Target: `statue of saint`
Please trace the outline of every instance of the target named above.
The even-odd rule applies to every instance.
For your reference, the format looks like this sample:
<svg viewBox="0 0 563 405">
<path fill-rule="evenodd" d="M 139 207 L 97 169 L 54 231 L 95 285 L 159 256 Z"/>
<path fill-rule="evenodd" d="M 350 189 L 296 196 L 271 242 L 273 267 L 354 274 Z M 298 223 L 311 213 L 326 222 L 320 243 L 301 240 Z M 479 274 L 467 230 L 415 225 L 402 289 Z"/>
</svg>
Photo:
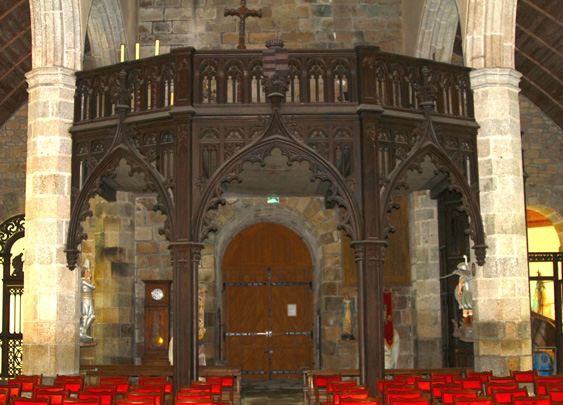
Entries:
<svg viewBox="0 0 563 405">
<path fill-rule="evenodd" d="M 471 327 L 473 322 L 472 291 L 472 280 L 474 276 L 471 271 L 466 257 L 464 254 L 465 262 L 459 263 L 453 273 L 461 277 L 455 291 L 455 297 L 463 314 L 463 324 L 467 327 Z"/>
<path fill-rule="evenodd" d="M 342 329 L 341 340 L 356 340 L 353 333 L 354 325 L 355 305 L 353 300 L 351 300 L 349 295 L 346 295 L 341 305 L 341 325 Z"/>
<path fill-rule="evenodd" d="M 93 342 L 93 338 L 88 333 L 91 325 L 95 318 L 95 314 L 93 298 L 93 291 L 95 286 L 91 278 L 90 263 L 89 259 L 87 257 L 83 266 L 83 276 L 81 279 L 81 297 L 82 303 L 80 325 L 80 342 L 89 343 Z"/>
</svg>

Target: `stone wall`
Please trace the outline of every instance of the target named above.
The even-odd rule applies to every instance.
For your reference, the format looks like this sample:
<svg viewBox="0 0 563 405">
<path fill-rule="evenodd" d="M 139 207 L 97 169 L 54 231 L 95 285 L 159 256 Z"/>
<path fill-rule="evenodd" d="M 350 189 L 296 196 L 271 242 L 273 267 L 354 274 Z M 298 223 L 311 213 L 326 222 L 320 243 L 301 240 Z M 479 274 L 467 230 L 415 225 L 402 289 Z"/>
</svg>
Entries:
<svg viewBox="0 0 563 405">
<path fill-rule="evenodd" d="M 429 368 L 437 368 L 442 367 L 442 337 L 440 304 L 440 281 L 438 223 L 437 201 L 431 199 L 428 191 L 410 193 L 409 204 L 411 252 L 412 288 L 413 311 L 414 315 L 412 330 L 414 363 L 410 367 Z"/>
<path fill-rule="evenodd" d="M 24 213 L 25 197 L 26 157 L 27 145 L 27 103 L 22 108 L 13 115 L 4 125 L 0 127 L 0 143 L 2 146 L 0 149 L 0 187 L 2 191 L 0 194 L 0 223 L 14 215 Z"/>
<path fill-rule="evenodd" d="M 169 244 L 165 237 L 159 234 L 159 229 L 163 228 L 166 217 L 159 212 L 152 210 L 157 201 L 154 196 L 140 196 L 135 199 L 135 305 L 135 323 L 134 358 L 135 364 L 141 364 L 144 351 L 144 323 L 145 285 L 142 280 L 173 280 L 173 273 Z"/>
<path fill-rule="evenodd" d="M 133 364 L 134 328 L 134 288 L 135 280 L 134 261 L 135 253 L 134 249 L 135 213 L 134 196 L 129 193 L 117 192 L 117 202 L 106 202 L 99 196 L 89 202 L 95 215 L 83 225 L 90 238 L 82 244 L 82 260 L 88 257 L 91 262 L 93 283 L 97 286 L 94 292 L 94 300 L 96 319 L 92 325 L 91 334 L 95 342 L 94 346 L 82 348 L 81 357 L 82 364 Z"/>
<path fill-rule="evenodd" d="M 540 212 L 552 221 L 559 234 L 561 245 L 563 245 L 563 197 L 563 135 L 563 130 L 553 123 L 541 110 L 522 95 L 520 95 L 521 128 L 523 132 L 522 145 L 524 152 L 524 168 L 526 176 L 526 200 L 527 206 Z"/>
<path fill-rule="evenodd" d="M 339 210 L 324 209 L 324 200 L 317 198 L 281 198 L 279 204 L 266 204 L 265 198 L 252 198 L 228 199 L 226 205 L 211 213 L 213 220 L 220 229 L 206 240 L 199 271 L 200 289 L 206 290 L 205 319 L 206 334 L 202 342 L 205 346 L 206 357 L 209 365 L 216 361 L 219 336 L 217 336 L 218 312 L 221 307 L 220 297 L 221 259 L 229 241 L 241 230 L 255 223 L 264 222 L 276 222 L 295 230 L 309 247 L 312 256 L 314 268 L 314 287 L 316 294 L 315 313 L 320 313 L 321 325 L 321 344 L 316 346 L 316 352 L 321 349 L 321 358 L 316 360 L 318 367 L 329 368 L 358 368 L 358 341 L 341 341 L 340 308 L 344 296 L 348 294 L 352 299 L 357 300 L 357 285 L 347 285 L 344 281 L 344 273 L 341 233 L 337 229 Z"/>
<path fill-rule="evenodd" d="M 262 9 L 262 18 L 248 18 L 246 24 L 246 42 L 248 48 L 264 48 L 265 41 L 275 38 L 284 40 L 287 48 L 293 49 L 306 48 L 352 48 L 357 45 L 377 45 L 386 51 L 399 53 L 402 48 L 401 17 L 401 0 L 315 0 L 311 1 L 295 0 L 249 0 L 246 5 L 251 9 Z M 238 43 L 238 17 L 224 17 L 224 10 L 230 8 L 238 8 L 240 4 L 239 0 L 139 0 L 139 40 L 141 44 L 141 57 L 154 55 L 154 44 L 156 39 L 161 40 L 161 53 L 168 52 L 171 47 L 192 46 L 198 49 L 235 49 Z"/>
</svg>

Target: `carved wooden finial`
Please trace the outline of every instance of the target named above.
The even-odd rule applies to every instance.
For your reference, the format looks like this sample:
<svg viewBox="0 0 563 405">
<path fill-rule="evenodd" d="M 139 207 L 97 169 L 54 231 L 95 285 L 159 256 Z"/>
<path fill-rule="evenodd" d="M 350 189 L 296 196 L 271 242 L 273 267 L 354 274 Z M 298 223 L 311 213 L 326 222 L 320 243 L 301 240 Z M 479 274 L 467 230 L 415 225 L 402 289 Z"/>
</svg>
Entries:
<svg viewBox="0 0 563 405">
<path fill-rule="evenodd" d="M 247 8 L 246 4 L 246 0 L 241 0 L 241 6 L 237 9 L 226 9 L 223 16 L 235 16 L 240 18 L 239 25 L 239 43 L 237 49 L 246 49 L 245 42 L 245 22 L 246 18 L 251 17 L 255 17 L 262 18 L 262 10 L 251 10 Z"/>
</svg>

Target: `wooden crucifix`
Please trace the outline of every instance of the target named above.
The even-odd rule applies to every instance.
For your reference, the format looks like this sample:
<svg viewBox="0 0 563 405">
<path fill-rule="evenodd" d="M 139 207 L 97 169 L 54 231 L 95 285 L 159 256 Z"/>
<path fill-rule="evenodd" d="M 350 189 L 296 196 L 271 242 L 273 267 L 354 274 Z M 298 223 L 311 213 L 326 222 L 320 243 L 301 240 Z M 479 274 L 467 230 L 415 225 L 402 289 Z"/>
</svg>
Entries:
<svg viewBox="0 0 563 405">
<path fill-rule="evenodd" d="M 239 43 L 237 49 L 246 49 L 245 42 L 245 21 L 247 17 L 255 17 L 262 18 L 262 10 L 251 10 L 247 8 L 246 4 L 246 0 L 241 0 L 241 6 L 237 9 L 226 9 L 223 16 L 235 16 L 240 18 L 239 25 Z"/>
</svg>

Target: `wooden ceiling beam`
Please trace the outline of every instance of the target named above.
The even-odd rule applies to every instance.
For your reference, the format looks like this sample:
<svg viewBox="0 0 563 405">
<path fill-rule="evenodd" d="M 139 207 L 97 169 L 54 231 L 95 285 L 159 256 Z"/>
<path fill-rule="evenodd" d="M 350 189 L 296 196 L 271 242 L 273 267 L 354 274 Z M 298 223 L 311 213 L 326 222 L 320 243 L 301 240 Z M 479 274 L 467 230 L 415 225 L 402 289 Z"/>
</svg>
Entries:
<svg viewBox="0 0 563 405">
<path fill-rule="evenodd" d="M 525 27 L 518 23 L 516 25 L 517 29 L 518 28 L 525 32 L 525 33 L 539 42 L 544 46 L 545 46 L 551 51 L 557 54 L 562 57 L 563 57 L 563 53 L 558 50 L 549 44 L 529 30 Z"/>
<path fill-rule="evenodd" d="M 519 54 L 533 63 L 544 72 L 548 75 L 559 84 L 563 86 L 563 78 L 558 77 L 555 73 L 551 71 L 544 67 L 542 63 L 524 51 L 520 48 L 517 47 L 516 50 Z"/>
<path fill-rule="evenodd" d="M 31 57 L 31 52 L 29 52 L 23 57 L 19 60 L 9 69 L 1 76 L 0 77 L 0 81 L 2 80 L 9 74 L 13 71 L 22 63 L 26 60 L 26 59 Z"/>
<path fill-rule="evenodd" d="M 3 13 L 0 16 L 0 20 L 7 16 L 9 14 L 15 9 L 24 3 L 28 2 L 30 0 L 19 0 L 19 1 L 15 3 L 15 4 Z"/>
<path fill-rule="evenodd" d="M 21 81 L 1 100 L 0 101 L 0 106 L 4 104 L 8 98 L 18 90 L 22 85 L 26 85 L 27 84 L 27 80 L 25 79 Z"/>
<path fill-rule="evenodd" d="M 30 31 L 31 29 L 31 24 L 30 24 L 23 30 L 15 36 L 13 37 L 3 45 L 0 48 L 0 52 L 4 51 L 7 47 L 8 47 L 15 41 L 23 35 Z"/>
<path fill-rule="evenodd" d="M 533 8 L 538 12 L 540 13 L 554 22 L 558 25 L 563 29 L 563 23 L 556 18 L 556 17 L 549 13 L 544 9 L 538 6 L 532 2 L 528 0 L 518 0 L 518 1 L 527 5 Z"/>
</svg>

